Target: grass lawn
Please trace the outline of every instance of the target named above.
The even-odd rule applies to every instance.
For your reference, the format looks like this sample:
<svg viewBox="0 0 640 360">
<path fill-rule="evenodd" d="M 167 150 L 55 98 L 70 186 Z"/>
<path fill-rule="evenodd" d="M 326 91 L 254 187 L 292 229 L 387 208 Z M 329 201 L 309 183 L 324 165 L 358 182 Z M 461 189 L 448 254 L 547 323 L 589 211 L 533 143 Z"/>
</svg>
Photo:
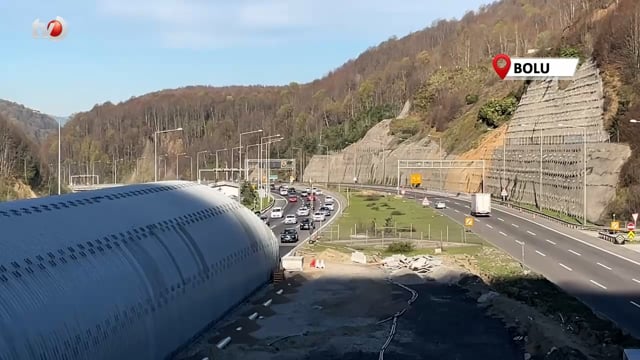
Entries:
<svg viewBox="0 0 640 360">
<path fill-rule="evenodd" d="M 340 230 L 340 239 L 349 239 L 352 234 L 367 235 L 371 238 L 381 238 L 385 229 L 384 238 L 405 238 L 422 239 L 426 240 L 447 241 L 448 232 L 448 241 L 459 242 L 484 243 L 476 234 L 468 232 L 463 237 L 463 226 L 457 223 L 433 209 L 428 207 L 422 207 L 419 203 L 412 199 L 397 198 L 393 195 L 386 195 L 350 190 L 348 195 L 345 191 L 342 196 L 349 197 L 349 204 L 341 218 L 337 222 Z M 462 214 L 460 220 L 463 221 Z"/>
</svg>

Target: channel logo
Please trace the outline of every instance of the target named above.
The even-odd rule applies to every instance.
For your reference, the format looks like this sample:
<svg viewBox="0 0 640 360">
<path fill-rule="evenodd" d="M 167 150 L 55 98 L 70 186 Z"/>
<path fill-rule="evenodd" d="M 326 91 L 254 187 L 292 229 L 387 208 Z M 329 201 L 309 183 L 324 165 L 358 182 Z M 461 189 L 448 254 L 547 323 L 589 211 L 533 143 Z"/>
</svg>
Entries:
<svg viewBox="0 0 640 360">
<path fill-rule="evenodd" d="M 61 40 L 65 38 L 67 34 L 67 25 L 65 21 L 62 17 L 58 16 L 55 19 L 51 20 L 47 23 L 43 23 L 38 19 L 34 20 L 32 24 L 32 34 L 33 38 L 38 39 L 47 39 L 55 41 Z"/>
</svg>

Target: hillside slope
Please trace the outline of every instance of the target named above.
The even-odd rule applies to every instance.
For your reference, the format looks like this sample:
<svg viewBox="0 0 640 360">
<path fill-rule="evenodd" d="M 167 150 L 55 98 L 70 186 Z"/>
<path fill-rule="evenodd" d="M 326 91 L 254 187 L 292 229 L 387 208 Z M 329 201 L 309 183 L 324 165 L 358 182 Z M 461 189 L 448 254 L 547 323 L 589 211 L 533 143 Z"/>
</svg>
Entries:
<svg viewBox="0 0 640 360">
<path fill-rule="evenodd" d="M 281 133 L 286 139 L 272 148 L 274 155 L 301 158 L 319 151 L 317 144 L 321 141 L 332 149 L 340 149 L 362 137 L 377 122 L 398 112 L 406 100 L 416 96 L 416 113 L 405 123 L 395 124 L 396 131 L 405 137 L 423 133 L 433 126 L 441 130 L 457 125 L 462 142 L 454 141 L 447 145 L 453 150 L 457 147 L 470 148 L 479 133 L 465 134 L 468 124 L 452 124 L 451 119 L 495 95 L 504 96 L 517 89 L 517 85 L 498 82 L 490 72 L 488 58 L 500 51 L 522 56 L 530 47 L 546 47 L 561 37 L 561 30 L 584 11 L 562 0 L 505 0 L 469 13 L 458 21 L 438 21 L 431 27 L 399 39 L 392 38 L 369 50 L 320 79 L 307 84 L 292 84 L 281 87 L 230 87 L 220 88 L 196 86 L 147 94 L 116 105 L 109 103 L 98 105 L 88 112 L 77 114 L 65 128 L 65 147 L 63 156 L 82 163 L 105 163 L 115 158 L 123 158 L 128 172 L 133 172 L 136 160 L 149 145 L 154 129 L 184 127 L 183 143 L 173 145 L 173 150 L 193 154 L 198 150 L 236 147 L 239 132 L 262 128 L 267 133 Z M 219 154 L 229 163 L 231 151 Z M 441 86 L 454 78 L 453 86 Z M 247 143 L 256 143 L 256 139 L 246 138 Z M 169 169 L 176 159 L 169 157 Z M 294 147 L 303 148 L 302 152 L 295 151 Z M 161 145 L 161 154 L 168 150 Z M 181 175 L 189 174 L 185 168 Z"/>
<path fill-rule="evenodd" d="M 39 143 L 43 142 L 48 136 L 56 132 L 58 125 L 55 119 L 50 116 L 31 109 L 20 104 L 0 99 L 0 115 L 20 128 L 32 141 Z"/>
</svg>

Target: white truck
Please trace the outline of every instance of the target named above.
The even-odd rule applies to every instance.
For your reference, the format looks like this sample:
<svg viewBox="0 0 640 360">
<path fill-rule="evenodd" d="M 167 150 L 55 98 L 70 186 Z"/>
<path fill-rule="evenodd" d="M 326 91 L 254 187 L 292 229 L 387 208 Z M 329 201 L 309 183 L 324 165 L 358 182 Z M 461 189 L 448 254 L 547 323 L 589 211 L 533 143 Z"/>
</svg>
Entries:
<svg viewBox="0 0 640 360">
<path fill-rule="evenodd" d="M 488 193 L 475 193 L 471 195 L 471 216 L 490 216 L 491 212 L 491 195 Z"/>
</svg>

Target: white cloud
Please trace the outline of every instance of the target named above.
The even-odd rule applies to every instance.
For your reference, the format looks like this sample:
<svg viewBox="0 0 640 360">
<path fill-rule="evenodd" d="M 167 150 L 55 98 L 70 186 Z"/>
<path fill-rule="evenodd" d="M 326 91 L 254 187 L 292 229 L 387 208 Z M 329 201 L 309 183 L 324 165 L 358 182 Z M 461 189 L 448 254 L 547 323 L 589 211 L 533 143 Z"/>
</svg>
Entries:
<svg viewBox="0 0 640 360">
<path fill-rule="evenodd" d="M 97 0 L 99 11 L 106 16 L 132 20 L 148 25 L 150 30 L 167 46 L 194 48 L 227 47 L 243 45 L 263 45 L 289 41 L 300 38 L 301 33 L 308 37 L 319 36 L 349 40 L 355 37 L 384 38 L 394 35 L 400 35 L 426 27 L 436 18 L 449 18 L 463 15 L 464 9 L 471 8 L 491 1 L 483 0 L 451 0 L 439 3 L 423 0 L 403 0 L 392 2 L 385 0 L 225 0 Z"/>
</svg>

